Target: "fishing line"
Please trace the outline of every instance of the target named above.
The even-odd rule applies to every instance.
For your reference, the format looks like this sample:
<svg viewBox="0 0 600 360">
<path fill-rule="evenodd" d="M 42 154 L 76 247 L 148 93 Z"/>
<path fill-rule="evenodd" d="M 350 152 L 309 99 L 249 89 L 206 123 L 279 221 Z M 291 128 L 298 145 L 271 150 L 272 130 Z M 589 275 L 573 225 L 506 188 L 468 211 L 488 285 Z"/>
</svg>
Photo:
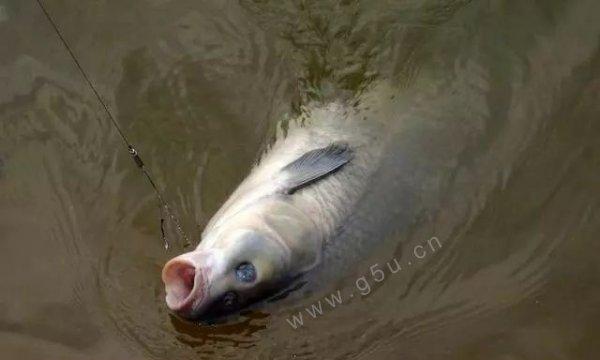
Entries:
<svg viewBox="0 0 600 360">
<path fill-rule="evenodd" d="M 168 249 L 169 243 L 166 237 L 164 229 L 164 224 L 165 220 L 163 215 L 163 211 L 174 224 L 179 237 L 185 240 L 186 245 L 190 244 L 189 240 L 182 228 L 179 221 L 169 206 L 161 192 L 154 181 L 149 171 L 142 160 L 141 157 L 128 139 L 90 79 L 80 63 L 55 22 L 52 18 L 49 13 L 40 0 L 36 0 L 37 3 L 72 59 L 84 79 L 102 106 L 108 117 L 122 139 L 135 164 L 141 171 L 152 187 L 157 197 L 160 207 L 161 213 L 160 226 L 162 239 L 164 243 L 165 249 Z"/>
</svg>

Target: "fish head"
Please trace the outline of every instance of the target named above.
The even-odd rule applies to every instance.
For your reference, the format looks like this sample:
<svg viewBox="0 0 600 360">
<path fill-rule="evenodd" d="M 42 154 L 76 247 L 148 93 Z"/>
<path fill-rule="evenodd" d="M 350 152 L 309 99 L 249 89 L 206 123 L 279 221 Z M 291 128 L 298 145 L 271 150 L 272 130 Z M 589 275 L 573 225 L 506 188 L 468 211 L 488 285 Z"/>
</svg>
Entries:
<svg viewBox="0 0 600 360">
<path fill-rule="evenodd" d="M 288 273 L 289 259 L 286 249 L 259 229 L 245 228 L 235 228 L 218 234 L 218 241 L 207 241 L 205 246 L 199 246 L 196 250 L 177 256 L 165 264 L 161 275 L 166 291 L 166 302 L 169 309 L 182 317 L 190 319 L 217 318 L 236 311 L 264 297 L 278 287 L 285 279 Z"/>
</svg>

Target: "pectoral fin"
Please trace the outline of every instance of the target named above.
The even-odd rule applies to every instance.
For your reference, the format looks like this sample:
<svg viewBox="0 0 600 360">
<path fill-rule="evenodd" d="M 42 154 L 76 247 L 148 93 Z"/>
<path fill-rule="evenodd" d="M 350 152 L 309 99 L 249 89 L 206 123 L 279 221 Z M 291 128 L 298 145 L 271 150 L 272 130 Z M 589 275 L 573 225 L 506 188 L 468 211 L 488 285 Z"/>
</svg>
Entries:
<svg viewBox="0 0 600 360">
<path fill-rule="evenodd" d="M 326 147 L 313 150 L 307 152 L 286 166 L 281 170 L 284 177 L 284 193 L 291 194 L 300 189 L 322 179 L 338 170 L 348 163 L 353 157 L 353 153 L 346 143 L 333 143 Z"/>
</svg>

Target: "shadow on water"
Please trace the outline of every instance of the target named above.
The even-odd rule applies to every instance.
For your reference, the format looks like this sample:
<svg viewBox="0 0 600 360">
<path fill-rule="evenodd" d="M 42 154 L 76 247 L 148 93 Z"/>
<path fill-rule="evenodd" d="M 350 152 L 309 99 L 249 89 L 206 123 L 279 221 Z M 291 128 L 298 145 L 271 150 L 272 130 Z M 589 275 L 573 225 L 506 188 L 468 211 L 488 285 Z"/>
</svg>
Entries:
<svg viewBox="0 0 600 360">
<path fill-rule="evenodd" d="M 192 347 L 203 346 L 211 343 L 220 342 L 229 343 L 233 346 L 243 348 L 252 347 L 254 342 L 250 340 L 256 332 L 266 329 L 266 325 L 251 324 L 253 319 L 258 320 L 268 317 L 268 314 L 261 314 L 257 312 L 247 313 L 248 319 L 239 322 L 233 321 L 229 323 L 214 325 L 201 324 L 180 319 L 179 317 L 170 314 L 171 323 L 174 329 L 185 337 L 180 337 L 179 340 Z"/>
</svg>

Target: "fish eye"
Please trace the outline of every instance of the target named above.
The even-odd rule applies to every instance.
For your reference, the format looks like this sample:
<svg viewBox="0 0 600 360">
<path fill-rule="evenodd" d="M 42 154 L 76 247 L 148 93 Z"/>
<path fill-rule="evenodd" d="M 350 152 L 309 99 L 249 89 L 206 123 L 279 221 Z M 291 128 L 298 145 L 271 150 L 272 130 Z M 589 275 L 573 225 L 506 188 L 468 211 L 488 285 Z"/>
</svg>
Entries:
<svg viewBox="0 0 600 360">
<path fill-rule="evenodd" d="M 236 268 L 236 277 L 239 281 L 248 283 L 252 282 L 256 280 L 256 271 L 254 265 L 248 262 L 241 262 Z"/>
</svg>

